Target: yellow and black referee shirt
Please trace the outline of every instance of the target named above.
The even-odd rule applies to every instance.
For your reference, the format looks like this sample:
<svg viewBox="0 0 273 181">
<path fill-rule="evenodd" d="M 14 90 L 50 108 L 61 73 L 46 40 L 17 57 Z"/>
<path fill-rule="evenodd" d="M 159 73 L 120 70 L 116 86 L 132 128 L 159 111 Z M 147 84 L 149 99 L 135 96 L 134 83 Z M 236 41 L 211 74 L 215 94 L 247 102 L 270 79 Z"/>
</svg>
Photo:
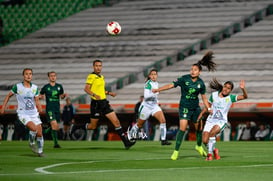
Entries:
<svg viewBox="0 0 273 181">
<path fill-rule="evenodd" d="M 105 85 L 104 76 L 102 75 L 98 75 L 94 73 L 90 73 L 87 77 L 86 82 L 86 84 L 90 84 L 91 85 L 91 89 L 89 90 L 95 94 L 100 96 L 101 100 L 106 99 L 105 89 Z M 91 99 L 97 100 L 96 99 L 96 98 L 90 95 Z"/>
</svg>

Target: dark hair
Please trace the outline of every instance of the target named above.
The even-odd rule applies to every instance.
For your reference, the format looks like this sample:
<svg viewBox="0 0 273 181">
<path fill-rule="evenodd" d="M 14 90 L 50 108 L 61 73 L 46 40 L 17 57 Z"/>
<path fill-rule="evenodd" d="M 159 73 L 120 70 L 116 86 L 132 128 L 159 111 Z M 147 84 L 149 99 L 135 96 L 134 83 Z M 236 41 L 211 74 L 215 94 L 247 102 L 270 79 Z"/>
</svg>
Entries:
<svg viewBox="0 0 273 181">
<path fill-rule="evenodd" d="M 97 59 L 93 61 L 93 67 L 97 61 L 98 62 L 102 63 L 102 61 L 98 59 Z"/>
<path fill-rule="evenodd" d="M 48 77 L 49 77 L 51 73 L 55 73 L 56 75 L 56 72 L 55 71 L 51 71 L 47 73 Z"/>
<path fill-rule="evenodd" d="M 200 60 L 196 63 L 191 66 L 197 66 L 201 72 L 202 69 L 202 66 L 206 66 L 208 69 L 208 71 L 216 71 L 216 63 L 211 60 L 214 58 L 213 53 L 212 51 L 208 51 L 208 53 L 207 51 L 201 60 Z"/>
<path fill-rule="evenodd" d="M 210 81 L 209 86 L 210 88 L 218 91 L 222 91 L 223 87 L 223 86 L 220 82 L 219 84 L 218 80 L 215 78 L 214 77 L 212 81 Z M 227 81 L 223 84 L 226 85 L 227 84 L 231 85 L 231 90 L 233 90 L 234 86 L 233 82 L 231 81 Z"/>
<path fill-rule="evenodd" d="M 145 81 L 146 83 L 149 79 L 150 80 L 149 74 L 150 76 L 151 72 L 155 71 L 157 74 L 158 70 L 154 68 L 150 70 L 148 75 Z"/>
<path fill-rule="evenodd" d="M 26 70 L 30 70 L 33 74 L 33 70 L 30 68 L 24 68 L 22 74 L 23 76 Z"/>
</svg>

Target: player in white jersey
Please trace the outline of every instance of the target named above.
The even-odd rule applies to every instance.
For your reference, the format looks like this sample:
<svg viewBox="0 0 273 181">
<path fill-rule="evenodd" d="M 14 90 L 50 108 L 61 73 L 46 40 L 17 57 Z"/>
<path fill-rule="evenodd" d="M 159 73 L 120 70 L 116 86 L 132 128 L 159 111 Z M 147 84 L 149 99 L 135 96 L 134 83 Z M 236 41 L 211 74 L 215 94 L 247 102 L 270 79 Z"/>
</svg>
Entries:
<svg viewBox="0 0 273 181">
<path fill-rule="evenodd" d="M 219 151 L 216 147 L 215 149 L 216 140 L 216 136 L 221 133 L 221 132 L 225 127 L 228 121 L 227 115 L 232 103 L 245 99 L 248 97 L 247 92 L 245 88 L 245 81 L 241 80 L 240 85 L 243 94 L 241 95 L 236 95 L 230 94 L 233 89 L 234 86 L 232 82 L 230 81 L 225 82 L 224 85 L 220 84 L 216 79 L 212 79 L 214 80 L 210 82 L 210 88 L 211 88 L 218 91 L 212 93 L 209 99 L 210 108 L 207 109 L 212 110 L 212 112 L 207 118 L 206 123 L 203 130 L 203 142 L 208 148 L 208 152 L 206 160 L 210 161 L 211 160 L 213 159 L 212 155 L 213 153 L 216 160 L 220 160 Z M 200 118 L 201 118 L 203 114 L 208 110 L 204 108 L 199 117 Z"/>
<path fill-rule="evenodd" d="M 41 122 L 39 115 L 42 111 L 41 105 L 39 101 L 39 93 L 38 86 L 34 84 L 31 83 L 33 73 L 32 69 L 26 67 L 23 71 L 23 82 L 18 83 L 13 86 L 11 90 L 7 95 L 4 100 L 3 105 L 1 110 L 1 114 L 4 114 L 6 106 L 10 98 L 11 97 L 15 94 L 18 102 L 17 115 L 21 123 L 25 125 L 30 131 L 29 134 L 29 145 L 31 148 L 33 152 L 38 154 L 38 156 L 42 157 L 44 156 L 43 151 L 44 140 L 43 138 Z M 36 146 L 36 140 L 37 142 L 38 149 Z"/>
<path fill-rule="evenodd" d="M 160 123 L 160 127 L 161 135 L 160 134 L 161 140 L 161 145 L 169 145 L 172 143 L 167 141 L 166 136 L 167 129 L 166 128 L 166 122 L 164 114 L 162 110 L 158 104 L 158 93 L 154 93 L 153 94 L 152 89 L 158 89 L 158 84 L 157 79 L 158 75 L 156 69 L 152 69 L 149 73 L 147 80 L 145 83 L 144 92 L 144 100 L 140 106 L 139 111 L 139 115 L 137 123 L 133 126 L 131 130 L 128 131 L 128 139 L 130 140 L 134 140 L 138 138 L 139 134 L 139 130 L 143 125 L 147 119 L 151 116 L 155 117 Z M 143 135 L 142 138 L 143 140 Z"/>
</svg>

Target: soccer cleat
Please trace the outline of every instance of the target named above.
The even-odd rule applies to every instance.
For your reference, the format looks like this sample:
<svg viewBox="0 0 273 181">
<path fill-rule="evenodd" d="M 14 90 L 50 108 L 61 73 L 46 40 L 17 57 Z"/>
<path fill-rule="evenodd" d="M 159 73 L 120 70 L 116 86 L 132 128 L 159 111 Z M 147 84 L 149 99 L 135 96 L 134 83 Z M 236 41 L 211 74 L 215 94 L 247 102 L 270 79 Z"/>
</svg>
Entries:
<svg viewBox="0 0 273 181">
<path fill-rule="evenodd" d="M 200 146 L 196 145 L 195 148 L 196 151 L 202 156 L 206 157 L 207 155 L 206 151 L 204 150 L 202 146 Z"/>
<path fill-rule="evenodd" d="M 131 134 L 130 133 L 130 125 L 127 130 L 127 137 L 129 141 L 133 140 L 133 138 Z"/>
<path fill-rule="evenodd" d="M 126 150 L 130 149 L 130 147 L 131 147 L 137 142 L 135 141 L 131 141 L 127 140 L 124 144 Z"/>
<path fill-rule="evenodd" d="M 213 159 L 212 154 L 210 152 L 208 155 L 207 153 L 206 161 L 212 161 Z"/>
<path fill-rule="evenodd" d="M 147 135 L 143 132 L 139 132 L 138 135 L 139 136 L 135 139 L 142 140 L 147 140 L 148 139 Z"/>
<path fill-rule="evenodd" d="M 213 151 L 214 157 L 217 161 L 218 160 L 221 158 L 219 154 L 219 151 L 216 147 Z"/>
<path fill-rule="evenodd" d="M 177 160 L 179 155 L 179 151 L 174 150 L 174 151 L 171 157 L 172 160 Z"/>
<path fill-rule="evenodd" d="M 58 144 L 54 145 L 54 148 L 60 148 L 62 147 Z"/>
<path fill-rule="evenodd" d="M 171 145 L 172 143 L 166 140 L 162 140 L 161 143 L 162 147 L 164 145 Z"/>
<path fill-rule="evenodd" d="M 36 147 L 35 143 L 29 143 L 29 147 L 30 147 L 33 153 L 38 153 L 37 147 Z"/>
</svg>

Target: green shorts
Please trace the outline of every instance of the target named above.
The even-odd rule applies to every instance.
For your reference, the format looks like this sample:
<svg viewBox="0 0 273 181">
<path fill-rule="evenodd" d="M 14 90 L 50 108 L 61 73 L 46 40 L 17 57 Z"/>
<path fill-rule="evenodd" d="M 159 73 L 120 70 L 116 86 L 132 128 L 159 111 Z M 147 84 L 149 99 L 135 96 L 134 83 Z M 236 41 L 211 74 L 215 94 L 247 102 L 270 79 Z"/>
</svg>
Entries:
<svg viewBox="0 0 273 181">
<path fill-rule="evenodd" d="M 182 120 L 180 119 L 185 119 L 190 121 L 194 123 L 196 123 L 199 121 L 197 120 L 200 113 L 201 113 L 201 109 L 202 108 L 198 107 L 195 109 L 190 109 L 182 107 L 180 108 L 179 109 L 179 119 Z"/>
<path fill-rule="evenodd" d="M 60 112 L 47 111 L 46 113 L 46 117 L 49 123 L 50 122 L 56 120 L 59 124 L 60 120 Z"/>
</svg>

